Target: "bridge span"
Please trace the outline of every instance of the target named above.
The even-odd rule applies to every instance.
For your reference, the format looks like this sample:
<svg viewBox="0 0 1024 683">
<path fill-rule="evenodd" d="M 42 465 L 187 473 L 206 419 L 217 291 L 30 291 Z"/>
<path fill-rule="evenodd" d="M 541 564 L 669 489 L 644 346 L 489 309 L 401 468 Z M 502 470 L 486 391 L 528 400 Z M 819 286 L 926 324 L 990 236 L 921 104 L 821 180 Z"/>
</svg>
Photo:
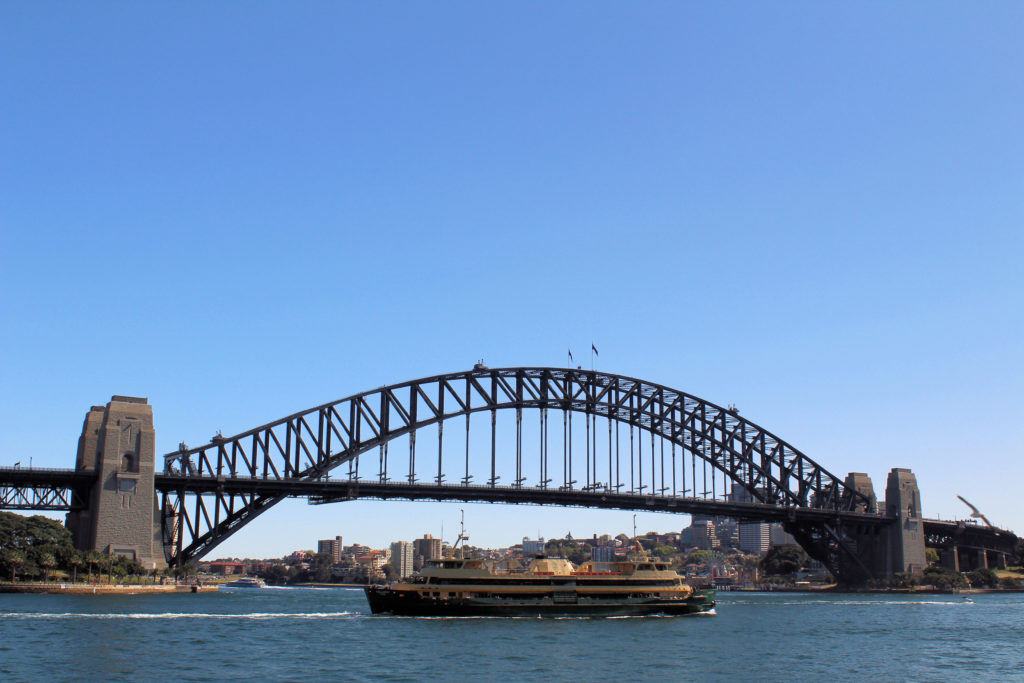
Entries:
<svg viewBox="0 0 1024 683">
<path fill-rule="evenodd" d="M 152 409 L 144 399 L 116 395 L 106 406 L 93 406 L 85 418 L 75 470 L 0 470 L 0 508 L 69 510 L 68 523 L 79 547 L 131 554 L 142 562 L 180 564 L 201 557 L 285 497 L 305 497 L 315 505 L 363 498 L 473 501 L 691 513 L 780 522 L 814 558 L 821 560 L 838 578 L 852 582 L 923 569 L 926 541 L 959 558 L 965 543 L 981 544 L 996 562 L 1013 534 L 951 528 L 921 517 L 920 494 L 911 471 L 895 468 L 888 477 L 885 503 L 880 509 L 870 478 L 857 472 L 840 479 L 799 450 L 735 411 L 662 385 L 609 373 L 557 368 L 487 368 L 479 364 L 471 370 L 385 386 L 303 411 L 230 437 L 219 436 L 199 447 L 182 446 L 164 456 L 162 472 L 156 465 Z"/>
</svg>

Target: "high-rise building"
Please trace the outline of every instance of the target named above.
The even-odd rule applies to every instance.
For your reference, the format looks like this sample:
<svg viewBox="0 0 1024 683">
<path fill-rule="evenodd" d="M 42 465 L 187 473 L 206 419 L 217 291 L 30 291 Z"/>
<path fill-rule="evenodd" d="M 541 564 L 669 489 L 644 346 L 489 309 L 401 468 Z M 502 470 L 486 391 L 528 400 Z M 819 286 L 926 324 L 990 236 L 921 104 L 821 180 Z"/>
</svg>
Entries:
<svg viewBox="0 0 1024 683">
<path fill-rule="evenodd" d="M 423 561 L 427 561 L 442 558 L 442 542 L 440 538 L 435 538 L 429 534 L 425 534 L 423 538 L 413 541 L 414 549 L 414 555 L 423 557 Z"/>
<path fill-rule="evenodd" d="M 691 541 L 692 545 L 699 549 L 711 550 L 719 547 L 720 543 L 717 537 L 714 523 L 710 520 L 697 521 L 696 517 L 694 522 L 691 526 Z"/>
<path fill-rule="evenodd" d="M 337 536 L 333 539 L 318 540 L 318 553 L 326 553 L 332 556 L 333 563 L 337 564 L 341 562 L 343 550 L 342 536 Z"/>
<path fill-rule="evenodd" d="M 399 578 L 409 577 L 414 571 L 413 565 L 415 553 L 413 543 L 405 541 L 397 541 L 391 544 L 391 558 L 390 562 L 395 574 Z"/>
<path fill-rule="evenodd" d="M 797 545 L 795 538 L 791 534 L 787 533 L 781 524 L 777 523 L 770 524 L 770 547 L 793 545 Z"/>
<path fill-rule="evenodd" d="M 738 523 L 738 541 L 739 549 L 744 552 L 750 554 L 761 555 L 767 553 L 771 544 L 771 525 L 767 523 L 760 522 L 756 523 Z"/>
</svg>

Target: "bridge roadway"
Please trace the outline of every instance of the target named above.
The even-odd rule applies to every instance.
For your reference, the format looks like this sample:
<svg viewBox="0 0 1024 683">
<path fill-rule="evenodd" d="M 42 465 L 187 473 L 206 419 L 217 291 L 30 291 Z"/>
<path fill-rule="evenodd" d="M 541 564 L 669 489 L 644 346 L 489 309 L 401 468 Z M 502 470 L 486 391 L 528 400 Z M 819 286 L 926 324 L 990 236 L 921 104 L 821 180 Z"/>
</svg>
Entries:
<svg viewBox="0 0 1024 683">
<path fill-rule="evenodd" d="M 879 514 L 769 505 L 755 502 L 738 502 L 645 494 L 558 488 L 507 487 L 503 486 L 396 482 L 348 479 L 260 478 L 200 476 L 162 473 L 155 476 L 155 488 L 160 492 L 185 491 L 198 495 L 257 495 L 279 497 L 306 497 L 313 505 L 361 499 L 395 499 L 530 504 L 724 516 L 743 521 L 783 522 L 788 521 L 810 522 L 836 520 L 874 526 L 890 524 L 894 520 Z M 94 481 L 93 474 L 69 469 L 23 468 L 0 467 L 0 509 L 68 511 L 81 508 Z M 928 548 L 952 545 L 1011 553 L 1019 539 L 1012 532 L 971 522 L 923 519 Z"/>
</svg>

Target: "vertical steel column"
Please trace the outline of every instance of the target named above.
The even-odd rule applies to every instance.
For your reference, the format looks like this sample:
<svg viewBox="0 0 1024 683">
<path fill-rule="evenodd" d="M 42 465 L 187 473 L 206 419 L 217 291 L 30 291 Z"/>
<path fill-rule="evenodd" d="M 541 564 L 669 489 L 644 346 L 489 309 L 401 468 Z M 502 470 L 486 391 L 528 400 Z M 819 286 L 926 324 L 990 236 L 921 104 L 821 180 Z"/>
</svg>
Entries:
<svg viewBox="0 0 1024 683">
<path fill-rule="evenodd" d="M 571 410 L 568 410 L 568 480 L 567 484 L 570 488 L 575 482 L 572 472 L 572 467 L 573 463 L 572 458 L 572 440 L 573 436 L 572 421 L 573 414 Z"/>
<path fill-rule="evenodd" d="M 608 479 L 605 488 L 606 492 L 612 489 L 613 476 L 612 461 L 612 419 L 610 410 L 609 408 L 608 419 Z"/>
<path fill-rule="evenodd" d="M 492 407 L 491 414 L 491 475 L 489 485 L 493 488 L 496 484 L 496 410 Z"/>
<path fill-rule="evenodd" d="M 650 434 L 651 458 L 651 475 L 652 479 L 651 484 L 651 493 L 653 494 L 657 489 L 657 472 L 655 462 L 655 435 L 653 427 L 653 416 L 651 417 L 652 422 Z"/>
<path fill-rule="evenodd" d="M 440 417 L 438 421 L 438 465 L 436 481 L 439 486 L 443 483 L 443 466 L 442 462 L 443 444 L 444 408 L 444 402 L 445 394 L 443 382 L 438 382 L 439 395 L 438 400 L 438 413 Z"/>
<path fill-rule="evenodd" d="M 522 473 L 522 409 L 520 405 L 517 405 L 516 410 L 516 473 L 515 486 L 520 489 L 524 480 Z"/>
<path fill-rule="evenodd" d="M 471 478 L 469 474 L 470 441 L 470 413 L 467 411 L 465 418 L 465 473 L 463 479 L 463 485 L 468 486 Z"/>
<path fill-rule="evenodd" d="M 470 446 L 470 430 L 471 408 L 471 393 L 470 389 L 471 385 L 469 378 L 465 378 L 465 407 L 466 411 L 465 430 L 465 474 L 463 480 L 463 485 L 468 486 L 471 479 L 469 472 Z"/>
<path fill-rule="evenodd" d="M 635 492 L 634 465 L 633 451 L 634 449 L 634 428 L 631 420 L 629 424 L 630 450 L 630 491 L 631 493 Z"/>
<path fill-rule="evenodd" d="M 590 434 L 590 416 L 589 412 L 585 412 L 585 420 L 586 424 L 585 435 L 585 446 L 586 468 L 586 479 L 585 490 L 590 490 L 591 486 L 591 463 Z"/>
<path fill-rule="evenodd" d="M 548 410 L 546 406 L 541 408 L 540 415 L 540 461 L 541 477 L 540 488 L 546 489 L 551 480 L 548 471 Z"/>
<path fill-rule="evenodd" d="M 568 469 L 567 450 L 568 438 L 567 419 L 568 411 L 563 407 L 563 486 L 568 487 Z"/>
<path fill-rule="evenodd" d="M 417 387 L 415 384 L 410 387 L 410 405 L 409 460 L 409 471 L 407 477 L 408 483 L 413 484 L 416 482 L 415 466 L 415 452 L 417 428 L 417 408 L 418 404 Z"/>
</svg>

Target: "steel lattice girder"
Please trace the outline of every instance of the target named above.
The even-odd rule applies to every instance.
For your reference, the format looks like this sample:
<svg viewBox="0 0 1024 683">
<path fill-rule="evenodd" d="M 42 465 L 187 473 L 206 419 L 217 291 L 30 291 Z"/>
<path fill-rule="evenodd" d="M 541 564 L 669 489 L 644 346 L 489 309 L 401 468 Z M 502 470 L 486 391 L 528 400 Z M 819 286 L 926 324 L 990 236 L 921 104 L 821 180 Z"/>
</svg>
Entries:
<svg viewBox="0 0 1024 683">
<path fill-rule="evenodd" d="M 94 475 L 67 469 L 29 468 L 15 468 L 5 467 L 0 469 L 0 509 L 19 510 L 38 510 L 67 511 L 87 508 L 88 496 L 95 479 Z"/>
<path fill-rule="evenodd" d="M 0 486 L 0 509 L 15 510 L 33 510 L 68 511 L 85 507 L 76 495 L 73 489 L 61 486 L 56 486 L 36 485 L 38 486 Z"/>
<path fill-rule="evenodd" d="M 844 486 L 842 481 L 788 443 L 733 411 L 671 388 L 633 378 L 592 371 L 554 368 L 475 369 L 471 371 L 435 376 L 363 392 L 283 418 L 232 437 L 214 439 L 210 444 L 190 449 L 186 447 L 165 456 L 166 473 L 201 478 L 315 480 L 344 463 L 351 465 L 357 456 L 407 434 L 413 439 L 417 430 L 473 413 L 513 409 L 560 410 L 600 416 L 653 433 L 703 460 L 747 490 L 756 501 L 791 508 L 815 508 L 844 513 L 868 502 L 862 495 Z M 167 492 L 165 540 L 174 555 L 188 547 L 194 551 L 211 547 L 279 500 L 281 496 L 218 494 L 209 506 L 197 495 L 195 501 L 186 501 L 189 491 Z M 411 455 L 408 481 L 415 481 L 415 465 Z M 546 489 L 546 481 L 534 488 Z"/>
</svg>

